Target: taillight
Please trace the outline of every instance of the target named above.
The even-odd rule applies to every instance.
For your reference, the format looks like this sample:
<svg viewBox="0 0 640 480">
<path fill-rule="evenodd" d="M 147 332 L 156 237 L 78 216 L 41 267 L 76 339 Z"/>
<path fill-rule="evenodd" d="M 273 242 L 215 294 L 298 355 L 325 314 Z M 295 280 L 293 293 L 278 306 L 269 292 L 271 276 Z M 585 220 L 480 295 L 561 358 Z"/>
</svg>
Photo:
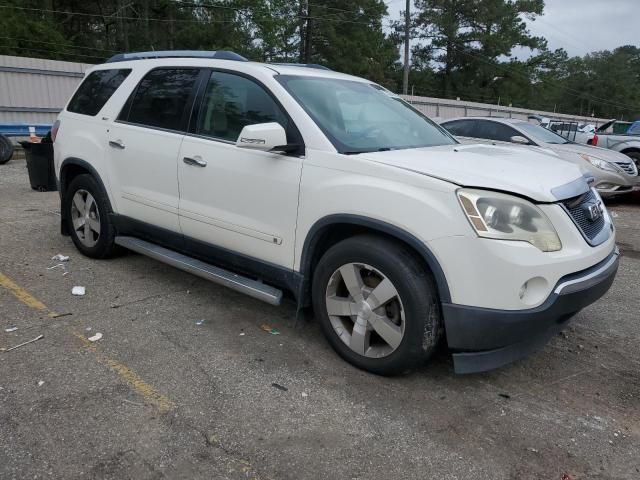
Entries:
<svg viewBox="0 0 640 480">
<path fill-rule="evenodd" d="M 593 139 L 591 141 L 591 145 L 593 146 L 597 146 L 598 144 L 598 136 L 596 135 L 594 135 Z"/>
<path fill-rule="evenodd" d="M 60 125 L 60 120 L 56 120 L 56 121 L 53 125 L 52 129 L 51 130 L 51 141 L 54 142 L 55 142 Z"/>
</svg>

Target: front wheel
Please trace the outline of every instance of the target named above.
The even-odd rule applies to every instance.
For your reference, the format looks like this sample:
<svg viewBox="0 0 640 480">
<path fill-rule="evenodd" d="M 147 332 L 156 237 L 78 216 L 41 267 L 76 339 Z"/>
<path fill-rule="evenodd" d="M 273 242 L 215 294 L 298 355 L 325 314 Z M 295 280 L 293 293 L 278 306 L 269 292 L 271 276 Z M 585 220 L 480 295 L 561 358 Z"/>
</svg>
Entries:
<svg viewBox="0 0 640 480">
<path fill-rule="evenodd" d="M 630 157 L 635 163 L 638 170 L 640 173 L 640 151 L 633 151 L 625 154 Z"/>
<path fill-rule="evenodd" d="M 401 374 L 421 365 L 434 351 L 441 335 L 441 317 L 439 304 L 431 276 L 413 252 L 395 241 L 371 235 L 362 235 L 345 240 L 330 248 L 321 259 L 314 272 L 312 291 L 314 311 L 330 344 L 343 358 L 358 367 L 376 374 L 387 375 Z"/>
</svg>

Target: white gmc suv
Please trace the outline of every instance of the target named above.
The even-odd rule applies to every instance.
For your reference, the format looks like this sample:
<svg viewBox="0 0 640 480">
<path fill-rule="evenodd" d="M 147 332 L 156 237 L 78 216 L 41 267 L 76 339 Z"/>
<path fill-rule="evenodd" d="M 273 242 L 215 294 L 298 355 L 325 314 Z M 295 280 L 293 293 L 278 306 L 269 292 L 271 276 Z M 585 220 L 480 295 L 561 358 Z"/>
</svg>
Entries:
<svg viewBox="0 0 640 480">
<path fill-rule="evenodd" d="M 430 357 L 444 333 L 458 372 L 476 372 L 498 367 L 531 353 L 559 331 L 574 314 L 603 295 L 611 287 L 619 262 L 611 220 L 597 193 L 575 165 L 537 152 L 483 145 L 461 145 L 443 129 L 388 90 L 369 81 L 314 66 L 252 63 L 231 52 L 153 52 L 119 55 L 89 70 L 53 129 L 56 168 L 62 207 L 62 230 L 83 254 L 96 258 L 109 257 L 120 245 L 276 305 L 286 292 L 302 307 L 312 306 L 331 345 L 348 362 L 379 375 L 403 373 Z"/>
</svg>

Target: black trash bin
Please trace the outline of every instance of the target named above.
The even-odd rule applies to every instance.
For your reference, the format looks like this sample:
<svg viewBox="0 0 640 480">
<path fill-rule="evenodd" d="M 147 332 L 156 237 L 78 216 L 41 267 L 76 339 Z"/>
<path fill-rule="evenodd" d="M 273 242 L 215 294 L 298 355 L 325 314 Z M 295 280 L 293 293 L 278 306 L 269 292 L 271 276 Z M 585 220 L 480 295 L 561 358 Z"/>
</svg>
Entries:
<svg viewBox="0 0 640 480">
<path fill-rule="evenodd" d="M 34 143 L 22 140 L 21 144 L 25 152 L 29 178 L 32 189 L 40 191 L 57 191 L 57 187 L 53 159 L 53 143 L 49 142 Z"/>
</svg>

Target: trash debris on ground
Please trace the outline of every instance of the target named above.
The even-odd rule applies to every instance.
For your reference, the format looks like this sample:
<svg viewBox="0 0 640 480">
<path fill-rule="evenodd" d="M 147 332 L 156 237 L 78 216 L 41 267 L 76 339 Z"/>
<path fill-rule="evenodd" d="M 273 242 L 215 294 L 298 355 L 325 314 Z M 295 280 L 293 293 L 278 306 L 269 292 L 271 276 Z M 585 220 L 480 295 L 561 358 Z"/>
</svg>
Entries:
<svg viewBox="0 0 640 480">
<path fill-rule="evenodd" d="M 67 313 L 58 313 L 50 315 L 52 319 L 53 318 L 58 318 L 68 316 L 70 316 L 74 314 L 70 312 L 65 312 Z"/>
<path fill-rule="evenodd" d="M 92 329 L 91 327 L 88 327 L 84 330 L 89 331 L 93 330 Z"/>
<path fill-rule="evenodd" d="M 498 395 L 503 398 L 508 399 L 512 398 L 511 397 L 509 394 L 503 393 L 499 393 Z"/>
<path fill-rule="evenodd" d="M 37 384 L 39 388 L 41 386 L 45 383 L 43 380 L 39 380 Z"/>
<path fill-rule="evenodd" d="M 13 326 L 11 327 L 5 328 L 5 332 L 10 333 L 15 331 L 19 328 L 14 326 Z"/>
<path fill-rule="evenodd" d="M 282 391 L 288 391 L 288 388 L 281 385 L 277 383 L 272 383 L 272 386 Z"/>
<path fill-rule="evenodd" d="M 72 289 L 72 295 L 79 296 L 84 296 L 86 292 L 86 290 L 84 286 L 74 286 Z"/>
<path fill-rule="evenodd" d="M 242 332 L 238 335 L 241 336 L 245 336 L 245 334 L 246 333 Z"/>
<path fill-rule="evenodd" d="M 279 335 L 280 333 L 280 331 L 278 329 L 267 324 L 263 324 L 259 327 L 263 330 L 273 335 Z"/>
<path fill-rule="evenodd" d="M 200 326 L 204 324 L 205 320 L 203 319 L 198 320 L 196 321 L 196 325 Z"/>
<path fill-rule="evenodd" d="M 91 342 L 94 342 L 99 341 L 102 337 L 103 336 L 102 333 L 97 332 L 96 334 L 91 337 L 90 337 L 87 339 Z"/>
<path fill-rule="evenodd" d="M 618 212 L 613 211 L 608 212 L 610 213 L 612 218 L 618 218 L 619 216 Z"/>
<path fill-rule="evenodd" d="M 57 254 L 51 258 L 52 261 L 65 262 L 66 262 L 69 260 L 69 256 L 66 256 L 61 254 Z"/>
<path fill-rule="evenodd" d="M 48 270 L 52 270 L 58 268 L 60 268 L 65 269 L 65 265 L 63 263 L 59 263 L 55 265 L 47 268 Z"/>
<path fill-rule="evenodd" d="M 533 453 L 538 453 L 540 452 L 536 449 L 531 447 L 528 447 L 527 450 Z"/>
<path fill-rule="evenodd" d="M 567 473 L 564 473 L 561 478 L 561 480 L 574 480 L 574 477 L 571 475 Z"/>
<path fill-rule="evenodd" d="M 308 393 L 304 392 L 303 393 L 302 391 L 301 396 L 304 398 L 308 397 Z"/>
<path fill-rule="evenodd" d="M 0 349 L 3 351 L 8 352 L 10 351 L 21 347 L 37 341 L 45 337 L 42 334 L 37 337 L 31 340 L 27 341 L 15 346 L 5 349 Z"/>
<path fill-rule="evenodd" d="M 71 272 L 65 271 L 63 274 L 63 276 L 65 276 Z"/>
</svg>

